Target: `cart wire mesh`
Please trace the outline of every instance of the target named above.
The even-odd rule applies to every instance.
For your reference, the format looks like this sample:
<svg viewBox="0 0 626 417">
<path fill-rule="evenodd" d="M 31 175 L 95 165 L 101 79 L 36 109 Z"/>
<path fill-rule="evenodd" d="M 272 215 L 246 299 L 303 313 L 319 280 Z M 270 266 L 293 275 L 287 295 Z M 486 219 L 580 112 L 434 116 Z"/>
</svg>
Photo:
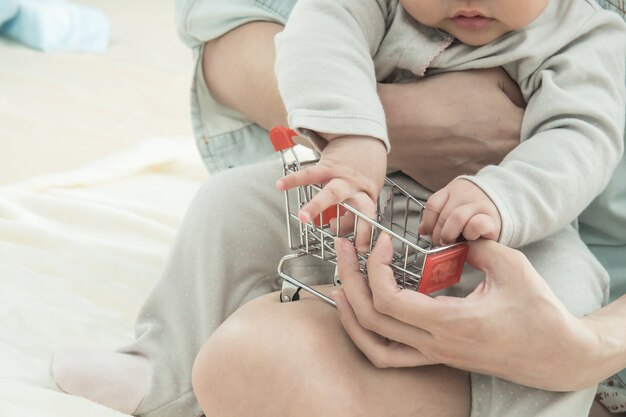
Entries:
<svg viewBox="0 0 626 417">
<path fill-rule="evenodd" d="M 321 189 L 321 185 L 299 186 L 284 192 L 287 233 L 290 247 L 293 253 L 283 257 L 278 267 L 279 274 L 288 284 L 283 286 L 281 301 L 296 300 L 299 290 L 303 289 L 334 305 L 332 299 L 283 272 L 286 261 L 303 256 L 309 255 L 337 265 L 335 238 L 346 238 L 355 244 L 359 233 L 369 232 L 368 247 L 356 249 L 361 272 L 367 278 L 367 260 L 379 236 L 383 233 L 390 235 L 393 245 L 393 255 L 390 263 L 397 285 L 404 289 L 426 292 L 437 290 L 458 282 L 468 248 L 462 243 L 435 247 L 429 237 L 419 233 L 417 223 L 425 208 L 425 202 L 414 197 L 391 179 L 385 178 L 385 184 L 376 204 L 376 218 L 371 218 L 346 203 L 340 203 L 325 210 L 307 224 L 299 220 L 298 213 Z M 271 137 L 276 150 L 280 151 L 284 175 L 299 171 L 318 161 L 301 162 L 294 149 L 294 142 L 290 139 L 297 134 L 292 130 L 281 127 L 272 129 Z M 428 288 L 421 286 L 427 266 L 432 274 Z M 444 261 L 429 266 L 429 261 L 438 256 Z M 334 285 L 340 285 L 340 280 L 335 271 Z"/>
</svg>

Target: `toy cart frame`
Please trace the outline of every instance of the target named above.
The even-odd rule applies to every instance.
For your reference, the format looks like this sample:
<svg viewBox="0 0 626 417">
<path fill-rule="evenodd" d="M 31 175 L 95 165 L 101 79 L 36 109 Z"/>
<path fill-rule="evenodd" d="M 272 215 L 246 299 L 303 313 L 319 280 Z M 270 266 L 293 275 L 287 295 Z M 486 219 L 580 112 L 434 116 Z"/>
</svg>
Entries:
<svg viewBox="0 0 626 417">
<path fill-rule="evenodd" d="M 369 248 L 365 251 L 357 251 L 360 269 L 367 278 L 366 262 L 380 233 L 386 233 L 391 237 L 394 249 L 390 266 L 399 287 L 429 294 L 456 284 L 460 279 L 468 249 L 467 245 L 461 242 L 443 246 L 434 246 L 428 236 L 421 235 L 415 226 L 412 231 L 410 217 L 419 213 L 420 219 L 425 207 L 425 202 L 413 197 L 391 179 L 386 178 L 384 190 L 377 202 L 376 218 L 371 218 L 348 204 L 341 203 L 325 210 L 309 223 L 300 222 L 297 213 L 321 189 L 321 185 L 300 186 L 284 192 L 288 242 L 293 253 L 284 256 L 278 264 L 278 273 L 282 281 L 281 302 L 296 301 L 302 289 L 334 306 L 334 301 L 324 294 L 298 280 L 285 272 L 286 263 L 303 256 L 313 256 L 336 265 L 335 237 L 347 238 L 354 243 L 359 229 L 359 222 L 367 222 L 370 226 Z M 300 170 L 318 161 L 301 162 L 295 151 L 293 137 L 299 135 L 293 130 L 281 126 L 271 129 L 270 138 L 276 151 L 281 153 L 284 176 Z M 348 233 L 340 234 L 342 219 L 353 217 L 354 222 Z M 341 285 L 335 268 L 334 285 Z M 298 238 L 294 239 L 291 232 L 296 226 Z"/>
</svg>

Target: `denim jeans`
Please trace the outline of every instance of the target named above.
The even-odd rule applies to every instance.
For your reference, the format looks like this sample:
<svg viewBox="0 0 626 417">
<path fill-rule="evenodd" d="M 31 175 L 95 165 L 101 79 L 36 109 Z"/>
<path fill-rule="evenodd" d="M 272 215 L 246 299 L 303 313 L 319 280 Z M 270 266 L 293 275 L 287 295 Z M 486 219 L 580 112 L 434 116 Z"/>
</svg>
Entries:
<svg viewBox="0 0 626 417">
<path fill-rule="evenodd" d="M 192 50 L 196 61 L 191 91 L 191 114 L 194 136 L 200 153 L 208 170 L 213 173 L 240 166 L 278 158 L 267 136 L 266 131 L 240 113 L 217 102 L 208 90 L 204 81 L 202 66 L 202 47 L 205 42 L 215 38 L 245 23 L 262 20 L 284 24 L 296 0 L 236 0 L 202 1 L 178 0 L 176 14 L 178 31 L 181 38 Z"/>
</svg>

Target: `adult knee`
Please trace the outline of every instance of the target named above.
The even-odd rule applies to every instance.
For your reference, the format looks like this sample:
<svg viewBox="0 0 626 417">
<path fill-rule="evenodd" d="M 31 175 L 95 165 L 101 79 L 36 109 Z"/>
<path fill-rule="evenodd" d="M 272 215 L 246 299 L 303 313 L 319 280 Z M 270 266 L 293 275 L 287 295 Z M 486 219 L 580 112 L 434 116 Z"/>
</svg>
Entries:
<svg viewBox="0 0 626 417">
<path fill-rule="evenodd" d="M 192 379 L 194 391 L 204 411 L 215 417 L 257 416 L 336 416 L 353 414 L 359 403 L 345 402 L 347 398 L 354 399 L 358 392 L 348 374 L 337 375 L 333 369 L 341 364 L 333 360 L 339 345 L 341 350 L 345 348 L 337 321 L 332 319 L 333 310 L 317 301 L 301 301 L 292 305 L 278 303 L 276 293 L 251 302 L 232 315 L 209 339 L 198 354 L 193 368 Z M 351 407 L 344 410 L 340 407 Z"/>
<path fill-rule="evenodd" d="M 280 387 L 288 386 L 291 382 L 285 378 L 289 375 L 281 371 L 281 356 L 278 333 L 274 333 L 273 326 L 264 315 L 263 303 L 259 306 L 255 305 L 255 300 L 242 308 L 236 312 L 217 329 L 204 345 L 197 356 L 192 371 L 192 383 L 195 394 L 202 408 L 207 414 L 215 417 L 226 416 L 230 417 L 255 415 L 259 417 L 270 416 L 290 415 L 284 409 L 277 413 L 266 410 L 281 400 Z"/>
<path fill-rule="evenodd" d="M 229 320 L 224 323 L 207 341 L 200 350 L 195 360 L 192 371 L 192 386 L 197 399 L 205 413 L 214 417 L 244 415 L 244 410 L 239 410 L 239 406 L 245 406 L 241 400 L 242 391 L 251 389 L 246 379 L 253 376 L 245 373 L 262 373 L 262 367 L 251 367 L 250 364 L 260 360 L 254 356 L 258 355 L 252 344 L 252 335 L 243 328 L 238 328 L 238 320 Z"/>
</svg>

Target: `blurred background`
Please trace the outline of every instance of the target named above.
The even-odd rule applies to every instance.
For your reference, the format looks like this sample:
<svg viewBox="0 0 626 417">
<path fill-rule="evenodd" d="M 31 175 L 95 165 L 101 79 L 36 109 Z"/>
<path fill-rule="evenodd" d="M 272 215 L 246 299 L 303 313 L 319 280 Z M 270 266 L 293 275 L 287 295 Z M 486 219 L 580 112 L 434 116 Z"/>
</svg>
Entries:
<svg viewBox="0 0 626 417">
<path fill-rule="evenodd" d="M 19 43 L 0 36 L 0 185 L 39 174 L 76 167 L 86 162 L 123 148 L 134 142 L 148 137 L 163 136 L 192 140 L 188 111 L 188 93 L 192 71 L 191 52 L 177 39 L 174 23 L 173 0 L 76 0 L 75 4 L 90 6 L 104 13 L 110 21 L 110 37 L 107 51 L 101 54 L 61 53 L 45 53 L 26 47 Z"/>
<path fill-rule="evenodd" d="M 175 29 L 173 0 L 0 0 L 0 22 L 15 1 L 24 11 L 0 27 L 0 330 L 0 416 L 42 417 L 118 417 L 122 414 L 84 399 L 62 393 L 49 376 L 50 358 L 61 346 L 113 350 L 134 339 L 134 317 L 160 275 L 185 212 L 198 187 L 208 177 L 192 138 L 188 99 L 193 69 L 191 52 L 178 40 Z M 93 30 L 111 28 L 104 42 L 97 36 L 89 40 L 95 52 L 44 52 L 31 45 L 59 35 L 58 28 Z M 65 34 L 59 40 L 84 46 L 84 41 Z"/>
</svg>

